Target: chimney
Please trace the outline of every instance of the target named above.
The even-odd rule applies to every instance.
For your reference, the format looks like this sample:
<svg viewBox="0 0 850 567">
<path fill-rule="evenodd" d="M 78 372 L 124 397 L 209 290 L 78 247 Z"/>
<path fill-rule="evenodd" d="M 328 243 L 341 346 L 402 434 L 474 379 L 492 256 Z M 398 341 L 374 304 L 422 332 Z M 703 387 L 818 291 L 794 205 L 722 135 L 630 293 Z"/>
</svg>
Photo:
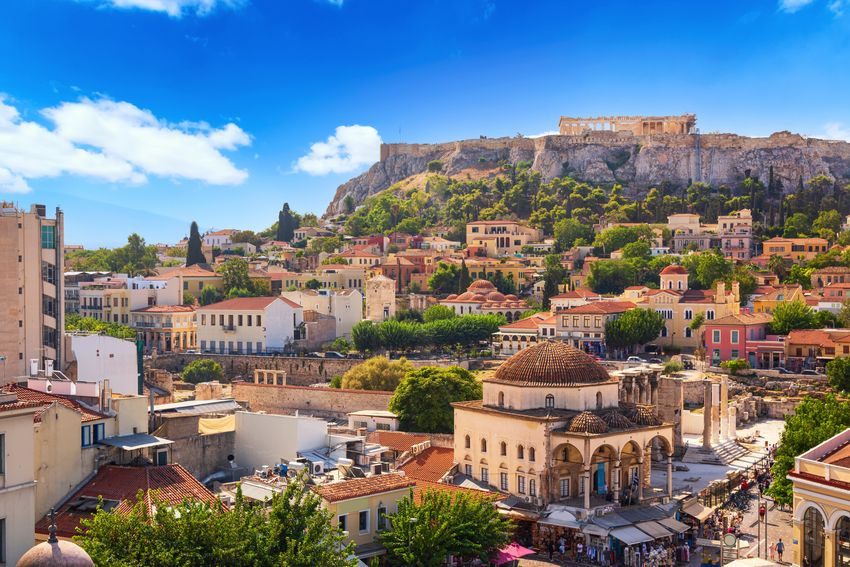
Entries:
<svg viewBox="0 0 850 567">
<path fill-rule="evenodd" d="M 733 283 L 732 281 L 731 287 L 735 302 L 740 302 L 741 297 L 740 296 L 740 285 L 738 281 L 734 281 Z"/>
<path fill-rule="evenodd" d="M 717 284 L 715 301 L 719 303 L 720 302 L 725 302 L 724 297 L 725 299 L 726 285 L 724 281 L 718 281 Z"/>
</svg>

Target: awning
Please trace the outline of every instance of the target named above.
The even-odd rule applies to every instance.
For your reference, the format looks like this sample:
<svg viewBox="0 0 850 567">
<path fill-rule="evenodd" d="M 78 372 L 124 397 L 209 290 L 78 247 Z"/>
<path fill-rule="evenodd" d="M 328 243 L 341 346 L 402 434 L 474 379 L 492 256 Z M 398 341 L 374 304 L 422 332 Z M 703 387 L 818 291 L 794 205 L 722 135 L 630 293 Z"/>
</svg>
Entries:
<svg viewBox="0 0 850 567">
<path fill-rule="evenodd" d="M 607 537 L 609 533 L 609 530 L 601 526 L 594 524 L 585 524 L 582 528 L 582 533 L 593 536 L 603 537 Z"/>
<path fill-rule="evenodd" d="M 713 514 L 713 510 L 704 506 L 697 501 L 692 501 L 683 507 L 682 512 L 697 519 L 698 521 L 702 522 L 704 521 Z"/>
<path fill-rule="evenodd" d="M 97 443 L 120 448 L 127 451 L 136 450 L 152 447 L 168 445 L 173 443 L 173 441 L 147 434 L 143 434 L 139 433 L 105 438 L 98 441 Z"/>
<path fill-rule="evenodd" d="M 666 528 L 671 530 L 677 533 L 683 533 L 689 530 L 691 527 L 681 522 L 676 519 L 671 517 L 672 518 L 667 518 L 657 521 Z"/>
<path fill-rule="evenodd" d="M 514 542 L 498 551 L 496 557 L 490 562 L 500 565 L 514 561 L 521 558 L 536 553 L 532 550 L 524 547 Z"/>
<path fill-rule="evenodd" d="M 565 510 L 552 511 L 547 517 L 538 520 L 539 524 L 549 525 L 565 527 L 574 529 L 578 529 L 581 527 L 573 514 Z"/>
<path fill-rule="evenodd" d="M 624 526 L 611 531 L 610 535 L 627 545 L 636 545 L 641 543 L 653 541 L 653 537 L 645 533 L 639 529 L 633 526 Z"/>
<path fill-rule="evenodd" d="M 655 521 L 640 522 L 635 526 L 639 529 L 656 539 L 671 537 L 672 534 L 670 530 L 669 530 L 659 523 Z"/>
</svg>

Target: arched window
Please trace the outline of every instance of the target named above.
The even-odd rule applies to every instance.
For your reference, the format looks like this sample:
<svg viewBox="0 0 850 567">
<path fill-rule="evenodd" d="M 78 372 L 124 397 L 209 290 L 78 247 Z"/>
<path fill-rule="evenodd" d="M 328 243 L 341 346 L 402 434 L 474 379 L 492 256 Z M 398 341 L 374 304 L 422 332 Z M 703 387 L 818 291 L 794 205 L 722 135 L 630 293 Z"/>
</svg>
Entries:
<svg viewBox="0 0 850 567">
<path fill-rule="evenodd" d="M 850 518 L 844 516 L 839 519 L 836 525 L 835 535 L 836 543 L 836 565 L 846 565 L 850 560 Z"/>
<path fill-rule="evenodd" d="M 506 441 L 505 443 L 504 441 L 500 443 L 500 455 L 502 456 L 506 456 L 507 454 L 507 448 Z"/>
<path fill-rule="evenodd" d="M 682 282 L 680 279 L 677 283 L 678 289 L 681 290 L 682 288 Z"/>
<path fill-rule="evenodd" d="M 530 462 L 534 462 L 536 460 L 535 449 L 534 447 L 529 447 L 528 452 L 528 459 Z"/>
<path fill-rule="evenodd" d="M 524 459 L 524 449 L 523 445 L 519 445 L 517 448 L 517 458 L 520 459 Z"/>
<path fill-rule="evenodd" d="M 603 397 L 601 392 L 597 392 L 596 395 L 596 406 L 597 410 L 601 410 L 603 406 Z"/>
<path fill-rule="evenodd" d="M 545 408 L 554 408 L 555 406 L 555 400 L 553 395 L 551 394 L 550 394 L 546 396 L 545 401 Z"/>
<path fill-rule="evenodd" d="M 803 557 L 801 563 L 811 567 L 823 567 L 824 563 L 824 519 L 819 510 L 813 507 L 809 507 L 804 514 L 803 523 Z"/>
<path fill-rule="evenodd" d="M 487 452 L 487 440 L 482 438 L 480 444 L 481 448 L 481 452 Z"/>
<path fill-rule="evenodd" d="M 466 435 L 465 438 L 465 448 L 468 449 L 471 447 L 471 440 L 469 435 Z"/>
<path fill-rule="evenodd" d="M 498 406 L 500 407 L 504 407 L 504 392 L 501 392 L 501 390 L 498 394 Z"/>
</svg>

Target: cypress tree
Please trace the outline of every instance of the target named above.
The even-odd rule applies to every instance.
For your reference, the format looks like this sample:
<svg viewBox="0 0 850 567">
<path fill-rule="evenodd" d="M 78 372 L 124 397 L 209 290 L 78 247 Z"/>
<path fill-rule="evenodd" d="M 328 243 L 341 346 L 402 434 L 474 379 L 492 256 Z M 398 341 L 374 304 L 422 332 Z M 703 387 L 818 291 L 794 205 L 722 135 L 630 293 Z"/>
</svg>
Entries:
<svg viewBox="0 0 850 567">
<path fill-rule="evenodd" d="M 458 288 L 458 293 L 464 293 L 468 287 L 470 283 L 470 278 L 469 271 L 465 263 L 465 260 L 462 260 L 461 269 L 459 277 Z"/>
<path fill-rule="evenodd" d="M 206 263 L 207 261 L 202 251 L 202 245 L 197 223 L 193 221 L 190 227 L 190 234 L 187 248 L 186 267 L 201 263 Z"/>
<path fill-rule="evenodd" d="M 282 210 L 279 212 L 278 223 L 278 228 L 276 238 L 279 241 L 289 242 L 293 239 L 296 226 L 295 220 L 292 214 L 288 203 L 284 203 Z"/>
</svg>

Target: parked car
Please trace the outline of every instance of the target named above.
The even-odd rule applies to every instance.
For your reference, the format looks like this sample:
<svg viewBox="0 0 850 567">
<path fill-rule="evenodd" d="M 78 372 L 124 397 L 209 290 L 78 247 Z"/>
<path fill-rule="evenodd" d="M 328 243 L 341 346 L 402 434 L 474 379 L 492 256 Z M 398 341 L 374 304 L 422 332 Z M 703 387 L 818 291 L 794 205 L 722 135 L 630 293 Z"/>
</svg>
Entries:
<svg viewBox="0 0 850 567">
<path fill-rule="evenodd" d="M 800 372 L 801 375 L 814 376 L 823 376 L 824 374 L 816 370 L 810 369 L 805 369 Z"/>
<path fill-rule="evenodd" d="M 795 373 L 783 367 L 776 367 L 773 369 L 781 374 L 793 374 Z"/>
<path fill-rule="evenodd" d="M 189 349 L 183 352 L 186 354 L 198 354 L 199 352 L 197 350 L 193 349 Z"/>
<path fill-rule="evenodd" d="M 638 356 L 629 356 L 626 362 L 629 363 L 635 363 L 639 364 L 648 362 L 646 360 Z"/>
<path fill-rule="evenodd" d="M 664 361 L 661 358 L 655 357 L 649 359 L 649 363 L 656 364 L 663 364 Z"/>
<path fill-rule="evenodd" d="M 325 358 L 336 358 L 340 359 L 347 358 L 342 354 L 336 351 L 327 351 L 323 354 Z"/>
<path fill-rule="evenodd" d="M 320 358 L 323 356 L 318 352 L 310 352 L 305 355 L 305 356 L 311 358 Z"/>
</svg>

